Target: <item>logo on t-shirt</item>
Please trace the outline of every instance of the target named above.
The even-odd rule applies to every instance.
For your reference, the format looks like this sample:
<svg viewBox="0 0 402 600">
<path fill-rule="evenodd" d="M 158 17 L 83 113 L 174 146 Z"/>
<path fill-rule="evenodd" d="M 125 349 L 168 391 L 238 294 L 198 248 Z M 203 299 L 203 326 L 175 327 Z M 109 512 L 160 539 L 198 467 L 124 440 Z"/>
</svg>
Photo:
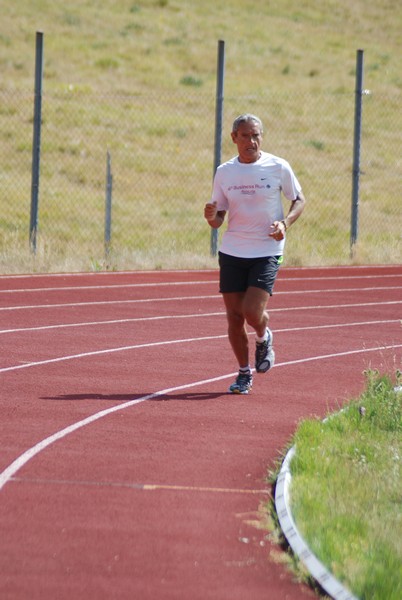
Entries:
<svg viewBox="0 0 402 600">
<path fill-rule="evenodd" d="M 241 194 L 249 195 L 253 195 L 255 194 L 257 190 L 269 189 L 271 188 L 270 184 L 266 184 L 262 185 L 258 183 L 254 183 L 256 184 L 246 185 L 238 185 L 230 186 L 227 191 L 229 192 L 234 191 L 240 191 Z"/>
</svg>

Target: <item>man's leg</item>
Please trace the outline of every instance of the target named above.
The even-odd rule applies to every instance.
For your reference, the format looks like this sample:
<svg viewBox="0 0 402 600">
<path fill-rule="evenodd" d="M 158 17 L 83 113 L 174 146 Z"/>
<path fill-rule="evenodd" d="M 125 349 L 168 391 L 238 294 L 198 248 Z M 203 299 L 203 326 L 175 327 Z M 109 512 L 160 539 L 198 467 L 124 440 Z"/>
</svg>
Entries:
<svg viewBox="0 0 402 600">
<path fill-rule="evenodd" d="M 248 324 L 253 327 L 256 333 L 255 368 L 258 373 L 265 373 L 274 366 L 275 360 L 275 353 L 273 347 L 273 333 L 268 326 L 269 316 L 266 308 L 269 296 L 271 295 L 279 267 L 282 261 L 281 257 L 277 256 L 271 256 L 260 260 L 257 259 L 249 273 L 249 284 L 244 301 L 244 308 L 243 313 Z M 264 289 L 260 289 L 260 283 L 263 284 Z"/>
<path fill-rule="evenodd" d="M 245 293 L 242 304 L 242 313 L 246 321 L 255 331 L 258 338 L 264 338 L 268 324 L 269 316 L 266 308 L 269 296 L 269 293 L 262 289 L 252 286 L 250 286 Z"/>
<path fill-rule="evenodd" d="M 249 349 L 245 318 L 243 314 L 243 304 L 246 292 L 234 292 L 232 293 L 223 293 L 223 297 L 225 305 L 228 324 L 228 335 L 230 343 L 240 368 L 245 368 L 249 366 Z"/>
<path fill-rule="evenodd" d="M 255 368 L 258 373 L 265 373 L 275 364 L 275 353 L 272 346 L 273 340 L 273 336 L 272 332 L 268 327 L 269 316 L 266 307 L 269 295 L 269 293 L 261 289 L 249 286 L 244 299 L 243 307 L 245 317 L 247 322 L 256 332 L 256 337 Z"/>
<path fill-rule="evenodd" d="M 228 334 L 230 343 L 239 365 L 239 373 L 234 383 L 229 388 L 229 392 L 235 394 L 247 394 L 251 391 L 253 379 L 251 369 L 249 363 L 249 352 L 248 337 L 245 319 L 242 313 L 245 292 L 236 292 L 234 293 L 224 293 L 223 296 L 226 308 L 228 327 Z"/>
</svg>

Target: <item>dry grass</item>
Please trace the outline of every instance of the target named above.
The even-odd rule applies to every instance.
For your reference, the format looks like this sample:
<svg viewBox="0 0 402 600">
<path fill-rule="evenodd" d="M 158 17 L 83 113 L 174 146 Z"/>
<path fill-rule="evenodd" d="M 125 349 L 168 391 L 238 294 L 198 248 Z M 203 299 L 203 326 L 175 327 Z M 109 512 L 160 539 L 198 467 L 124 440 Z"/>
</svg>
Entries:
<svg viewBox="0 0 402 600">
<path fill-rule="evenodd" d="M 54 270 L 102 268 L 103 262 L 103 215 L 106 148 L 110 148 L 114 178 L 113 237 L 113 268 L 142 268 L 195 267 L 209 263 L 209 232 L 201 216 L 203 203 L 209 198 L 212 177 L 217 39 L 226 40 L 224 121 L 222 160 L 234 153 L 228 134 L 233 116 L 248 109 L 260 114 L 266 125 L 265 148 L 288 159 L 300 179 L 309 202 L 305 216 L 289 234 L 287 264 L 337 264 L 351 262 L 349 246 L 355 55 L 358 47 L 366 49 L 365 86 L 374 92 L 364 99 L 364 120 L 359 243 L 352 259 L 359 262 L 401 262 L 396 192 L 401 176 L 401 52 L 400 29 L 402 10 L 391 1 L 374 2 L 318 1 L 269 1 L 258 6 L 246 0 L 225 3 L 170 0 L 84 2 L 4 0 L 2 8 L 3 33 L 0 37 L 0 64 L 4 75 L 0 83 L 0 151 L 3 157 L 1 174 L 0 271 Z M 44 94 L 40 202 L 40 236 L 38 254 L 34 260 L 27 252 L 32 132 L 32 99 L 34 60 L 34 34 L 39 28 L 45 32 Z"/>
</svg>

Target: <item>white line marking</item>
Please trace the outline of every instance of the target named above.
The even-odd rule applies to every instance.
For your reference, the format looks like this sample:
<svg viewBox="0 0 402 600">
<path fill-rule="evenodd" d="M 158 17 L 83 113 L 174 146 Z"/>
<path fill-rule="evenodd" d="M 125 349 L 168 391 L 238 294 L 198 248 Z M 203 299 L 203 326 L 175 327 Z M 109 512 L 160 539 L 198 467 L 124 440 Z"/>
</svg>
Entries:
<svg viewBox="0 0 402 600">
<path fill-rule="evenodd" d="M 9 466 L 0 473 L 0 490 L 28 461 L 55 442 L 63 438 L 73 432 L 102 418 L 111 414 L 151 399 L 177 391 L 220 381 L 237 375 L 237 372 L 216 377 L 161 390 L 98 412 L 80 421 L 74 423 L 53 434 L 39 442 L 27 450 L 13 461 Z M 340 357 L 356 354 L 397 348 L 401 346 L 382 346 L 330 354 L 295 360 L 277 364 L 274 368 L 277 368 L 301 363 Z"/>
<path fill-rule="evenodd" d="M 137 275 L 150 274 L 155 275 L 155 270 L 146 270 L 144 271 L 121 271 L 99 272 L 79 272 L 43 273 L 21 274 L 6 274 L 0 275 L 0 280 L 5 279 L 27 279 L 56 278 L 64 278 L 68 277 L 79 278 L 104 277 L 109 278 L 130 275 L 130 276 Z M 317 271 L 329 272 L 332 271 L 342 272 L 342 275 L 333 278 L 343 279 L 348 271 L 381 271 L 389 268 L 399 270 L 400 264 L 379 265 L 352 265 L 332 266 L 306 267 L 282 267 L 286 272 Z M 164 274 L 170 274 L 175 275 L 178 273 L 207 273 L 212 274 L 217 272 L 217 268 L 193 270 L 192 269 L 170 270 L 163 271 Z M 372 275 L 366 276 L 353 275 L 346 275 L 351 278 L 368 277 L 372 277 Z M 379 275 L 382 277 L 387 275 Z"/>
<path fill-rule="evenodd" d="M 0 368 L 0 373 L 12 371 L 43 365 L 66 361 L 81 358 L 125 351 L 144 348 L 148 348 L 166 345 L 170 345 L 227 338 L 227 333 L 220 335 L 206 336 L 195 338 L 188 338 L 145 343 L 112 348 L 86 352 L 33 362 L 27 362 L 23 364 Z M 314 327 L 300 328 L 298 330 L 309 329 L 313 329 Z M 281 331 L 295 331 L 296 329 L 291 328 L 290 330 L 286 329 Z M 389 322 L 400 322 L 397 318 L 396 320 L 392 320 Z M 336 328 L 337 324 L 329 326 Z M 344 324 L 343 326 L 348 326 L 348 324 Z M 317 326 L 324 328 L 325 326 Z"/>
<path fill-rule="evenodd" d="M 106 349 L 81 353 L 33 362 L 28 362 L 10 367 L 0 368 L 0 373 L 43 365 L 86 357 L 137 349 L 154 347 L 159 346 L 194 342 L 227 338 L 227 333 L 221 335 L 207 336 L 196 338 L 188 338 L 153 342 Z M 305 327 L 276 330 L 278 332 L 288 332 L 328 328 L 347 327 L 351 325 L 346 323 L 344 324 L 339 324 Z M 355 325 L 366 325 L 390 322 L 395 322 L 400 323 L 399 319 L 394 320 L 359 323 Z"/>
<path fill-rule="evenodd" d="M 217 316 L 221 316 L 225 314 L 222 310 L 221 312 L 196 314 L 180 315 L 168 315 L 148 317 L 144 317 L 98 321 L 64 324 L 59 324 L 43 326 L 22 328 L 4 330 L 0 330 L 0 334 L 5 333 L 11 333 L 29 331 L 34 331 L 54 329 L 75 327 L 92 326 L 114 324 L 120 324 L 132 322 L 141 322 L 171 319 L 178 319 L 195 318 Z"/>
<path fill-rule="evenodd" d="M 190 338 L 159 342 L 145 343 L 136 345 L 132 345 L 101 350 L 81 353 L 74 355 L 72 355 L 50 359 L 3 368 L 0 369 L 0 373 L 10 371 L 18 370 L 35 366 L 48 364 L 92 356 L 143 348 L 148 348 L 163 345 L 169 345 L 202 341 L 227 337 L 227 334 L 219 336 L 208 336 L 197 338 Z"/>
<path fill-rule="evenodd" d="M 30 305 L 6 307 L 0 308 L 0 311 L 15 310 L 26 309 L 31 310 L 37 308 L 51 308 L 70 307 L 83 306 L 102 305 L 125 304 L 151 303 L 173 301 L 192 300 L 205 299 L 220 298 L 220 295 L 214 294 L 215 295 L 197 296 L 174 297 L 170 298 L 151 298 L 127 300 L 101 301 L 82 302 L 53 304 L 37 305 Z"/>
<path fill-rule="evenodd" d="M 139 288 L 157 286 L 205 285 L 218 283 L 218 279 L 196 281 L 194 280 L 164 282 L 148 282 L 99 285 L 68 286 L 10 289 L 0 290 L 0 293 L 25 293 L 46 291 L 83 290 L 93 289 L 93 290 L 121 288 Z M 352 280 L 363 279 L 372 279 L 373 275 L 343 275 L 341 276 L 307 277 L 299 278 L 285 277 L 277 280 L 282 283 L 298 281 L 300 282 L 309 281 Z M 395 278 L 402 277 L 402 273 L 397 272 L 393 274 L 375 275 L 376 279 Z M 6 276 L 0 276 L 0 280 L 9 278 Z M 84 274 L 72 274 L 69 276 L 80 275 L 86 275 Z M 26 278 L 34 280 L 34 276 Z M 216 273 L 215 270 L 210 273 Z M 118 273 L 114 273 L 116 276 Z"/>
<path fill-rule="evenodd" d="M 376 302 L 356 303 L 325 305 L 296 306 L 292 307 L 288 307 L 269 309 L 269 312 L 276 312 L 304 310 L 332 309 L 345 308 L 376 306 L 378 307 L 388 305 L 397 305 L 402 304 L 402 299 L 401 301 L 395 300 L 397 301 Z"/>
<path fill-rule="evenodd" d="M 315 356 L 307 358 L 294 360 L 280 363 L 274 367 L 295 365 L 296 364 L 305 363 L 320 360 L 324 360 L 330 358 L 352 355 L 367 352 L 396 349 L 397 348 L 402 348 L 402 344 L 395 345 L 385 346 L 380 346 L 372 348 L 366 348 L 335 353 L 331 354 Z"/>
<path fill-rule="evenodd" d="M 27 310 L 31 310 L 41 308 L 47 309 L 83 306 L 127 304 L 155 303 L 159 302 L 182 301 L 190 300 L 193 301 L 207 299 L 216 299 L 221 298 L 221 294 L 212 294 L 214 295 L 194 296 L 186 296 L 166 298 L 154 298 L 123 300 L 111 300 L 68 303 L 33 305 L 25 305 L 5 307 L 1 307 L 0 311 Z M 343 292 L 348 291 L 362 291 L 359 287 L 355 290 L 332 290 L 312 291 L 276 292 L 275 296 L 296 294 L 301 294 L 305 295 L 315 293 L 331 293 L 337 291 Z M 329 308 L 340 306 L 346 307 L 351 306 L 362 306 L 379 305 L 379 302 L 364 303 L 337 305 L 328 305 Z M 382 302 L 380 304 L 397 304 L 402 303 L 402 300 L 394 300 L 396 301 Z M 290 307 L 285 310 L 296 310 L 301 307 Z M 270 309 L 271 311 L 276 310 L 284 310 L 282 309 Z M 325 308 L 325 306 L 318 306 L 318 308 Z M 316 308 L 308 306 L 307 309 Z M 388 290 L 393 288 L 383 288 Z M 371 288 L 377 290 L 380 288 Z"/>
<path fill-rule="evenodd" d="M 119 324 L 175 319 L 199 318 L 217 316 L 225 316 L 225 311 L 220 312 L 188 314 L 178 315 L 168 315 L 149 317 L 143 317 L 97 321 L 70 323 L 65 323 L 50 325 L 31 327 L 27 327 L 4 330 L 0 330 L 0 334 L 11 333 L 18 333 L 32 331 L 39 331 L 77 327 L 100 326 L 114 324 Z M 337 327 L 360 325 L 380 324 L 391 323 L 399 323 L 401 319 L 382 320 L 361 322 L 355 322 L 340 324 L 331 324 L 319 326 L 279 329 L 275 330 L 278 332 L 293 331 L 310 330 Z"/>
<path fill-rule="evenodd" d="M 151 287 L 155 288 L 155 286 L 160 287 L 185 286 L 213 284 L 218 284 L 218 280 L 205 280 L 197 281 L 192 281 L 155 282 L 130 283 L 122 284 L 98 285 L 70 286 L 35 288 L 8 289 L 0 290 L 0 293 L 29 293 L 34 292 L 65 291 L 99 290 L 108 289 L 142 288 Z"/>
<path fill-rule="evenodd" d="M 103 417 L 151 399 L 170 393 L 204 384 L 218 381 L 236 375 L 232 374 L 187 384 L 165 389 L 115 406 L 98 412 L 82 420 L 70 425 L 39 442 L 27 450 L 11 463 L 0 475 L 0 489 L 31 459 L 52 444 L 86 425 L 90 424 Z"/>
<path fill-rule="evenodd" d="M 22 274 L 6 274 L 0 275 L 0 279 L 30 279 L 53 278 L 66 278 L 70 277 L 75 278 L 80 278 L 105 277 L 110 278 L 112 277 L 140 275 L 148 274 L 155 275 L 155 270 L 133 271 L 105 271 L 101 272 L 97 271 L 79 272 L 42 273 Z M 163 274 L 170 274 L 174 275 L 192 273 L 216 273 L 216 269 L 181 269 L 177 270 L 163 270 Z M 376 265 L 375 268 L 392 267 L 396 267 L 399 265 Z"/>
<path fill-rule="evenodd" d="M 66 324 L 60 324 L 49 326 L 42 326 L 31 328 L 25 328 L 4 330 L 0 330 L 0 334 L 5 333 L 13 333 L 21 331 L 32 331 L 36 330 L 57 328 L 83 326 L 121 323 L 139 321 L 154 320 L 170 318 L 186 318 L 186 315 L 172 315 L 168 316 L 148 317 L 117 320 L 111 320 L 95 322 L 90 322 Z M 369 306 L 375 305 L 376 306 L 393 305 L 402 303 L 398 301 L 389 301 L 380 303 L 376 302 L 370 303 L 346 304 L 340 305 L 325 305 L 290 307 L 286 307 L 286 311 L 313 310 L 332 308 L 343 308 Z M 215 316 L 220 316 L 225 314 L 223 310 L 219 312 L 188 315 L 192 317 Z M 280 312 L 284 310 L 283 308 L 274 308 L 269 310 L 272 312 Z M 397 318 L 395 321 L 399 321 Z"/>
</svg>

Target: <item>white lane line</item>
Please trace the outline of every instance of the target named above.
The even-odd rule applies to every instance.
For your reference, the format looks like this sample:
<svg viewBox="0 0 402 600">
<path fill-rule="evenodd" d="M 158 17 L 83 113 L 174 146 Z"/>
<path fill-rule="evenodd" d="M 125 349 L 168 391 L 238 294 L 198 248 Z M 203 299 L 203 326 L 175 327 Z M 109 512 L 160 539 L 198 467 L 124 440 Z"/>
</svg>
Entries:
<svg viewBox="0 0 402 600">
<path fill-rule="evenodd" d="M 343 323 L 328 324 L 322 325 L 297 327 L 277 329 L 273 332 L 283 332 L 308 331 L 317 330 L 348 327 L 363 326 L 375 325 L 382 324 L 401 323 L 401 319 L 391 319 L 387 320 L 381 320 L 371 321 Z"/>
<path fill-rule="evenodd" d="M 120 319 L 101 321 L 96 321 L 77 323 L 66 323 L 33 327 L 20 328 L 4 330 L 0 330 L 0 334 L 7 333 L 12 333 L 30 331 L 36 331 L 54 329 L 60 329 L 74 327 L 79 327 L 94 326 L 114 324 L 120 324 L 134 322 L 142 322 L 163 320 L 172 319 L 203 318 L 202 317 L 220 316 L 225 315 L 224 310 L 219 312 L 209 313 L 203 313 L 176 315 L 167 315 L 148 317 L 143 317 Z"/>
<path fill-rule="evenodd" d="M 41 309 L 64 308 L 106 305 L 137 304 L 147 303 L 188 301 L 186 300 L 196 301 L 206 299 L 216 299 L 221 298 L 221 294 L 212 294 L 214 295 L 191 296 L 147 298 L 124 300 L 112 300 L 96 301 L 34 305 L 22 305 L 1 307 L 0 311 L 28 310 Z M 289 292 L 276 292 L 274 296 L 285 295 L 300 294 L 305 295 L 317 293 L 351 292 L 368 291 L 374 291 L 378 290 L 383 291 L 397 289 L 402 289 L 398 287 L 390 288 L 368 288 L 364 291 L 362 288 L 350 289 L 324 290 L 291 291 Z M 379 304 L 378 301 L 364 304 L 347 304 L 342 306 L 360 306 Z M 382 304 L 394 304 L 402 303 L 402 299 L 399 300 L 381 303 Z M 282 309 L 269 309 L 272 310 L 284 310 Z M 338 305 L 327 305 L 330 307 Z"/>
<path fill-rule="evenodd" d="M 43 365 L 81 358 L 130 350 L 144 348 L 149 348 L 157 346 L 179 344 L 223 338 L 227 337 L 227 334 L 223 335 L 217 336 L 208 336 L 197 338 L 178 339 L 169 341 L 146 343 L 113 348 L 81 353 L 73 355 L 65 356 L 34 362 L 26 363 L 19 365 L 3 368 L 0 369 L 0 373 L 22 369 L 40 365 Z"/>
<path fill-rule="evenodd" d="M 158 391 L 98 412 L 84 419 L 74 423 L 64 428 L 42 440 L 27 450 L 18 457 L 7 467 L 0 474 L 0 490 L 28 461 L 55 442 L 85 426 L 91 424 L 99 419 L 119 411 L 151 399 L 174 392 L 224 380 L 236 376 L 237 372 L 217 377 L 198 381 Z M 293 365 L 308 362 L 340 357 L 362 353 L 375 352 L 375 351 L 393 349 L 401 346 L 382 346 L 329 354 L 300 359 L 277 364 L 274 368 Z"/>
<path fill-rule="evenodd" d="M 298 364 L 339 357 L 353 355 L 361 353 L 378 351 L 395 349 L 402 348 L 402 344 L 397 344 L 395 345 L 387 345 L 370 348 L 365 348 L 347 351 L 324 355 L 320 355 L 306 358 L 293 360 L 280 363 L 274 367 L 285 366 L 289 366 Z"/>
<path fill-rule="evenodd" d="M 110 408 L 100 411 L 84 419 L 74 423 L 62 429 L 39 442 L 27 450 L 12 462 L 4 471 L 0 473 L 0 490 L 28 461 L 52 444 L 79 429 L 115 412 L 128 408 L 143 402 L 160 396 L 201 385 L 214 382 L 234 376 L 236 374 L 231 374 L 218 377 L 186 384 L 158 391 L 133 400 L 128 401 Z"/>
<path fill-rule="evenodd" d="M 100 285 L 65 286 L 51 287 L 27 288 L 6 289 L 0 290 L 0 294 L 5 293 L 25 293 L 46 291 L 83 290 L 93 289 L 93 290 L 121 288 L 139 288 L 156 286 L 205 285 L 218 283 L 218 279 L 196 281 L 194 280 L 163 282 L 148 282 Z M 323 281 L 369 279 L 377 278 L 375 279 L 397 278 L 402 277 L 402 273 L 398 272 L 393 274 L 359 275 L 350 275 L 315 277 L 304 277 L 300 278 L 290 277 L 285 277 L 280 279 L 281 283 L 285 283 L 289 281 L 297 281 L 301 282 L 308 281 Z M 76 275 L 86 275 L 84 274 L 67 274 L 67 276 L 72 277 Z M 7 276 L 0 276 L 0 280 L 7 279 Z M 19 278 L 13 276 L 12 279 Z"/>
<path fill-rule="evenodd" d="M 220 294 L 212 294 L 214 295 L 196 296 L 183 296 L 168 298 L 163 297 L 153 298 L 146 298 L 127 300 L 99 301 L 67 303 L 37 305 L 28 305 L 5 307 L 1 307 L 0 311 L 8 311 L 26 309 L 31 310 L 37 308 L 53 308 L 70 307 L 85 306 L 102 305 L 125 304 L 132 304 L 149 303 L 177 301 L 207 299 L 220 298 Z"/>
<path fill-rule="evenodd" d="M 0 373 L 5 372 L 18 370 L 32 367 L 81 358 L 131 350 L 144 348 L 148 348 L 166 345 L 170 345 L 195 342 L 200 341 L 220 339 L 226 338 L 227 334 L 226 333 L 222 335 L 207 336 L 196 338 L 189 338 L 145 343 L 100 350 L 81 353 L 32 362 L 28 362 L 21 364 L 3 368 L 0 368 Z M 324 328 L 328 326 L 312 326 L 314 327 L 298 328 L 293 328 L 276 331 L 285 331 L 308 330 L 318 328 Z M 331 328 L 335 328 L 339 326 L 348 326 L 348 324 L 340 325 L 335 324 L 330 326 Z M 399 322 L 399 320 L 392 320 L 389 322 Z M 372 322 L 367 322 L 363 324 L 369 324 Z"/>
<path fill-rule="evenodd" d="M 150 317 L 142 317 L 97 321 L 69 323 L 64 323 L 40 326 L 16 328 L 12 329 L 0 330 L 0 334 L 15 333 L 60 329 L 79 327 L 115 325 L 138 322 L 143 322 L 164 320 L 173 319 L 204 318 L 218 316 L 220 317 L 225 315 L 225 311 L 219 311 L 221 312 L 187 314 L 179 315 L 176 314 Z M 339 324 L 331 324 L 325 325 L 283 329 L 277 329 L 278 332 L 289 331 L 295 331 L 321 329 L 326 328 L 376 324 L 394 323 L 399 323 L 401 319 L 389 319 L 382 320 L 359 322 L 355 322 Z"/>
<path fill-rule="evenodd" d="M 135 276 L 147 274 L 155 275 L 155 269 L 141 271 L 123 271 L 85 272 L 36 273 L 26 274 L 4 274 L 0 275 L 0 280 L 5 279 L 24 279 L 65 278 L 69 277 L 76 278 L 97 278 L 101 277 L 112 278 L 130 275 Z M 282 268 L 288 272 L 314 271 L 327 272 L 335 271 L 342 272 L 342 276 L 333 277 L 342 279 L 348 271 L 380 271 L 388 269 L 400 270 L 400 264 L 388 264 L 377 265 L 352 265 L 334 266 L 330 265 L 326 266 L 310 267 L 305 267 L 301 266 L 295 267 L 288 266 Z M 164 275 L 171 274 L 175 276 L 178 274 L 186 274 L 203 273 L 212 274 L 217 272 L 217 266 L 216 268 L 200 269 L 163 270 Z M 352 278 L 361 276 L 352 274 L 347 276 Z M 370 275 L 362 277 L 374 277 L 371 273 Z"/>
<path fill-rule="evenodd" d="M 124 352 L 128 350 L 137 350 L 143 348 L 150 348 L 158 346 L 168 346 L 176 344 L 185 344 L 193 342 L 198 342 L 208 340 L 217 340 L 227 338 L 227 333 L 220 335 L 213 335 L 195 338 L 188 338 L 172 340 L 167 340 L 160 342 L 149 342 L 142 344 L 136 344 L 128 346 L 119 346 L 116 348 L 105 348 L 101 350 L 93 350 L 89 352 L 81 352 L 78 354 L 74 354 L 43 360 L 25 363 L 8 367 L 4 367 L 0 369 L 0 373 L 5 373 L 9 371 L 16 371 L 20 369 L 26 369 L 33 367 L 82 358 L 86 358 L 89 356 L 98 356 L 104 354 L 111 354 L 117 352 Z M 345 323 L 341 325 L 326 325 L 307 327 L 303 327 L 278 330 L 278 332 L 283 331 L 299 331 L 316 329 L 344 327 L 347 327 L 351 324 Z M 376 321 L 373 323 L 400 323 L 399 319 L 393 319 L 389 321 Z M 360 325 L 372 325 L 371 321 L 364 323 L 360 323 Z"/>
<path fill-rule="evenodd" d="M 402 300 L 394 300 L 396 301 L 375 302 L 355 303 L 324 305 L 297 306 L 290 307 L 274 308 L 269 308 L 269 312 L 276 312 L 306 310 L 332 309 L 345 308 L 353 308 L 375 306 L 379 307 L 389 305 L 397 305 L 402 304 Z"/>
<path fill-rule="evenodd" d="M 0 280 L 18 280 L 25 279 L 34 281 L 37 279 L 62 279 L 71 278 L 78 279 L 105 278 L 109 279 L 129 276 L 132 277 L 141 277 L 144 275 L 154 275 L 158 273 L 155 269 L 151 270 L 123 271 L 83 272 L 70 272 L 48 273 L 14 274 L 4 274 L 0 275 Z M 171 275 L 175 277 L 179 274 L 190 274 L 197 275 L 201 273 L 210 274 L 216 274 L 218 269 L 214 269 L 189 269 L 167 270 L 161 271 L 165 275 Z M 392 266 L 397 267 L 397 265 L 377 265 L 374 267 L 380 269 Z"/>
<path fill-rule="evenodd" d="M 35 292 L 68 291 L 96 290 L 111 289 L 142 288 L 150 287 L 157 288 L 162 287 L 185 286 L 213 284 L 218 284 L 218 280 L 203 280 L 199 281 L 193 280 L 195 281 L 183 281 L 161 282 L 153 282 L 131 283 L 121 284 L 99 285 L 70 286 L 52 287 L 36 288 L 6 289 L 0 290 L 0 294 L 7 293 L 28 293 Z"/>
</svg>

